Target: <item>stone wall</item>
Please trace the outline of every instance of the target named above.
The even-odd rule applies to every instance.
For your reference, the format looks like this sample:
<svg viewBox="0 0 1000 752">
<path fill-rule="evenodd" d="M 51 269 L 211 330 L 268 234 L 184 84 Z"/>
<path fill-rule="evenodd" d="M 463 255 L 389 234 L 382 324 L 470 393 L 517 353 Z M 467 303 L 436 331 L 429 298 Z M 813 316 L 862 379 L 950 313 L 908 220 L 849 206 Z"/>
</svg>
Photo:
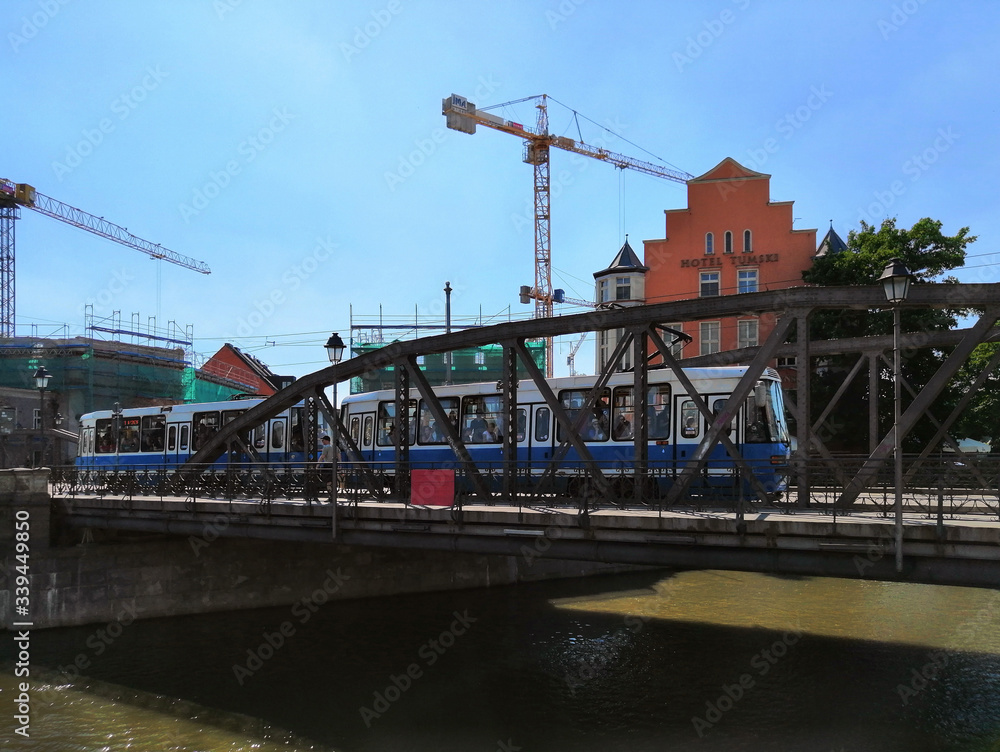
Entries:
<svg viewBox="0 0 1000 752">
<path fill-rule="evenodd" d="M 176 535 L 146 535 L 140 540 L 107 539 L 67 545 L 52 545 L 47 470 L 0 470 L 0 621 L 7 630 L 26 618 L 16 613 L 17 547 L 15 522 L 27 516 L 29 523 L 30 620 L 35 629 L 95 623 L 128 623 L 134 619 L 286 605 L 309 610 L 331 599 L 355 598 L 511 584 L 517 581 L 577 576 L 625 569 L 606 565 L 536 559 L 529 563 L 515 557 L 341 546 L 333 543 L 303 543 L 218 537 L 211 541 Z"/>
</svg>

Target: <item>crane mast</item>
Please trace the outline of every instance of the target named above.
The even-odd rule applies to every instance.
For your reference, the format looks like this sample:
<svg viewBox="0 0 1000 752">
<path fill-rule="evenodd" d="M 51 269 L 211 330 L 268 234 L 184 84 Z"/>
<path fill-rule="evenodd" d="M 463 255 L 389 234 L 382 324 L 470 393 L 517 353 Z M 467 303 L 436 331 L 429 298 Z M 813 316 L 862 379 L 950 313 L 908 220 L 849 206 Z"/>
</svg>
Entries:
<svg viewBox="0 0 1000 752">
<path fill-rule="evenodd" d="M 19 210 L 22 206 L 120 244 L 148 254 L 151 258 L 160 259 L 205 274 L 211 274 L 211 269 L 203 262 L 185 256 L 136 236 L 125 228 L 37 192 L 31 185 L 0 179 L 0 338 L 12 338 L 14 334 L 15 286 L 14 278 L 15 256 L 15 242 L 14 221 L 20 218 Z"/>
<path fill-rule="evenodd" d="M 543 94 L 495 106 L 499 107 L 537 99 L 537 121 L 534 129 L 517 122 L 504 119 L 476 106 L 464 97 L 454 94 L 442 101 L 442 110 L 448 128 L 471 134 L 475 133 L 478 124 L 525 139 L 523 161 L 534 166 L 535 286 L 527 294 L 535 300 L 535 317 L 540 318 L 551 317 L 553 313 L 553 293 L 551 277 L 550 200 L 549 157 L 551 146 L 607 162 L 621 169 L 631 169 L 648 175 L 685 183 L 693 177 L 688 173 L 652 163 L 636 159 L 566 137 L 552 135 L 548 131 L 547 95 Z M 548 377 L 553 376 L 553 339 L 548 338 L 546 344 L 546 372 Z"/>
</svg>

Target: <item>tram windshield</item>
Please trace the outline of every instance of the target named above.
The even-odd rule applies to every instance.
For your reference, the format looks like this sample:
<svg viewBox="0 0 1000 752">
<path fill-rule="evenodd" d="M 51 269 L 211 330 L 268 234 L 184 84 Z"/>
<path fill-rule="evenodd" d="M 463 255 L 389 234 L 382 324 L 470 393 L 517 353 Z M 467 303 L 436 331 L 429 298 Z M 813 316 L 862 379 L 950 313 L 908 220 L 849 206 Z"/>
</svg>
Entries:
<svg viewBox="0 0 1000 752">
<path fill-rule="evenodd" d="M 775 381 L 759 381 L 746 402 L 746 442 L 751 443 L 788 443 L 789 439 L 780 384 Z"/>
</svg>

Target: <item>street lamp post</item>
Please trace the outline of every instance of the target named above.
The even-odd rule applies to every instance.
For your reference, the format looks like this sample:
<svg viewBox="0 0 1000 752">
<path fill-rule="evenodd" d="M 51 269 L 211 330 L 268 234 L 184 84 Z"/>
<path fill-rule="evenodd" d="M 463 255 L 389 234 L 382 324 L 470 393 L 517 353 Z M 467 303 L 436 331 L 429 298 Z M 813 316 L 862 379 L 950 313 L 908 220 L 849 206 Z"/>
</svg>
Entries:
<svg viewBox="0 0 1000 752">
<path fill-rule="evenodd" d="M 39 424 L 42 442 L 41 455 L 41 462 L 44 466 L 46 459 L 47 439 L 45 425 L 45 415 L 44 394 L 49 382 L 51 375 L 44 366 L 40 366 L 35 372 L 33 377 L 40 396 L 40 405 Z"/>
<path fill-rule="evenodd" d="M 879 280 L 882 283 L 887 300 L 893 307 L 893 359 L 894 405 L 893 430 L 894 439 L 895 543 L 895 563 L 897 572 L 902 572 L 902 548 L 903 536 L 902 513 L 902 451 L 899 427 L 901 412 L 901 362 L 899 342 L 901 329 L 899 304 L 906 300 L 912 279 L 912 275 L 901 260 L 893 258 L 888 262 Z"/>
<path fill-rule="evenodd" d="M 340 426 L 337 403 L 337 391 L 338 383 L 336 378 L 333 383 L 333 406 L 334 410 L 333 421 L 333 441 L 331 491 L 331 501 L 336 504 L 338 496 L 338 470 Z M 345 344 L 338 333 L 332 333 L 325 346 L 331 364 L 336 365 L 341 362 L 345 349 Z"/>
</svg>

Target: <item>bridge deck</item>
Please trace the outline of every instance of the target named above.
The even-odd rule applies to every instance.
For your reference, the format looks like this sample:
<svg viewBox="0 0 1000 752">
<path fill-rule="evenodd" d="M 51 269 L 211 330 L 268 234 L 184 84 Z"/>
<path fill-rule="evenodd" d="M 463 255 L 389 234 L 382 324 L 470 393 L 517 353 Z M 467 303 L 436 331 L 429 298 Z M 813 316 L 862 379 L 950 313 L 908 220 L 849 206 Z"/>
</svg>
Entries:
<svg viewBox="0 0 1000 752">
<path fill-rule="evenodd" d="M 894 571 L 894 519 L 880 511 L 853 511 L 847 515 L 807 509 L 756 509 L 741 520 L 733 511 L 705 509 L 603 509 L 581 516 L 576 510 L 545 506 L 475 505 L 456 510 L 388 502 L 309 503 L 299 500 L 217 500 L 138 496 L 130 498 L 53 497 L 59 515 L 69 526 L 169 533 L 197 537 L 240 537 L 444 550 L 523 557 L 527 561 L 543 557 L 687 568 L 711 568 L 1000 587 L 1000 523 L 995 514 L 964 514 L 938 521 L 924 512 L 908 511 L 903 515 L 904 572 Z"/>
</svg>

